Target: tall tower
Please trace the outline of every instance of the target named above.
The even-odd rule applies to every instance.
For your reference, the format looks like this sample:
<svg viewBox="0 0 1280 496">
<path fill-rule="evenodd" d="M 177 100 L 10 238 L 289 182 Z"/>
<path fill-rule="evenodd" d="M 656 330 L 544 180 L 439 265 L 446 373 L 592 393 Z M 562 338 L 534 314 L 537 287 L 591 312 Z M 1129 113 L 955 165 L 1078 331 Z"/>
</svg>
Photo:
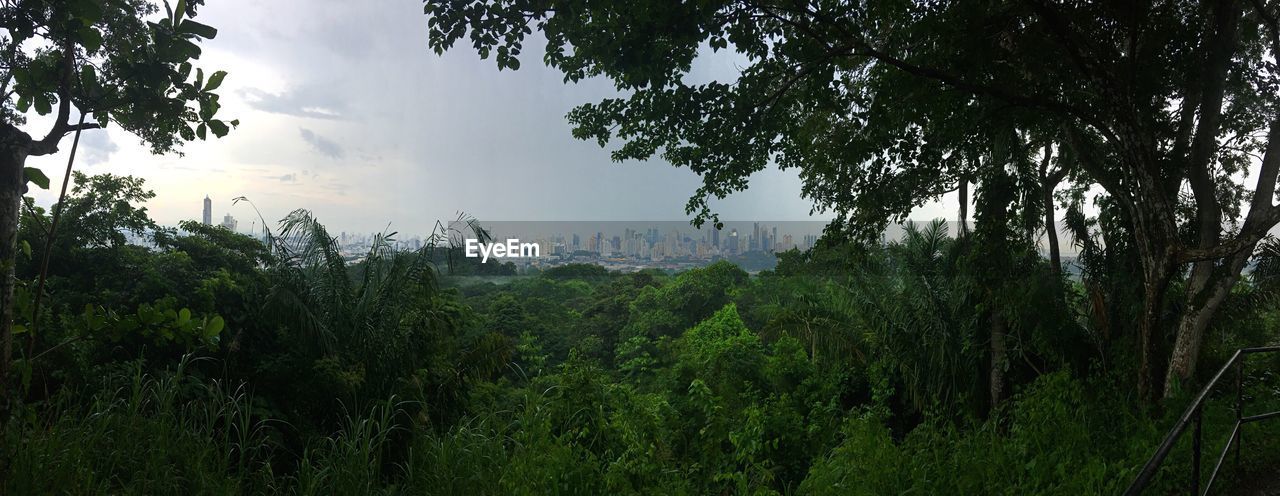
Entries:
<svg viewBox="0 0 1280 496">
<path fill-rule="evenodd" d="M 205 225 L 212 225 L 212 217 L 211 200 L 206 194 L 206 198 L 203 201 L 203 210 L 202 223 Z"/>
</svg>

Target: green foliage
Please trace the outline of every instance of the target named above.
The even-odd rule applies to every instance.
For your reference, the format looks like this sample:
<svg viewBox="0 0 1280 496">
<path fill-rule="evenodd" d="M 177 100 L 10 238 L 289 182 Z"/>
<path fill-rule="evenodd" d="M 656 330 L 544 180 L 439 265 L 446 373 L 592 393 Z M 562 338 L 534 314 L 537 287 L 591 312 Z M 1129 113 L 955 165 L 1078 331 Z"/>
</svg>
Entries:
<svg viewBox="0 0 1280 496">
<path fill-rule="evenodd" d="M 158 16 L 156 4 L 139 0 L 107 2 L 85 1 L 54 2 L 43 1 L 6 4 L 0 11 L 6 34 L 0 47 L 0 78 L 6 91 L 0 109 L 5 122 L 24 124 L 22 113 L 34 110 L 41 115 L 57 112 L 52 148 L 31 150 L 37 155 L 50 154 L 67 130 L 70 104 L 97 121 L 90 123 L 104 127 L 111 121 L 148 143 L 156 154 L 173 151 L 186 141 L 206 138 L 208 130 L 218 137 L 225 136 L 239 121 L 218 119 L 219 97 L 216 93 L 227 73 L 223 71 L 212 72 L 206 81 L 204 71 L 191 65 L 201 54 L 200 42 L 214 38 L 218 30 L 194 20 L 202 0 L 182 0 L 175 11 L 166 4 L 166 15 Z M 34 51 L 17 48 L 25 45 L 40 46 Z M 3 133 L 12 138 L 15 127 Z"/>
<path fill-rule="evenodd" d="M 593 264 L 569 264 L 553 267 L 542 272 L 542 277 L 557 279 L 573 279 L 586 280 L 603 277 L 609 274 L 608 270 L 601 266 Z"/>
<path fill-rule="evenodd" d="M 969 493 L 1002 494 L 1113 494 L 1124 491 L 1138 468 L 1132 461 L 1144 460 L 1166 432 L 1159 427 L 1174 420 L 1168 417 L 1157 423 L 1144 416 L 1127 413 L 1127 401 L 1108 392 L 1111 386 L 1073 378 L 1066 371 L 1044 375 L 1015 399 L 1001 417 L 973 425 L 925 423 L 899 441 L 872 416 L 850 417 L 843 426 L 840 446 L 815 465 L 799 492 L 805 494 Z M 1206 435 L 1215 440 L 1229 432 L 1233 419 L 1226 408 L 1207 413 Z M 1172 471 L 1151 491 L 1160 494 L 1173 492 L 1185 482 Z M 1177 450 L 1168 465 L 1184 467 L 1188 458 L 1186 450 Z"/>
<path fill-rule="evenodd" d="M 175 298 L 160 299 L 153 304 L 142 303 L 132 314 L 119 314 L 111 310 L 86 306 L 83 313 L 67 324 L 69 328 L 82 335 L 92 337 L 106 336 L 110 341 L 117 342 L 127 338 L 142 338 L 160 346 L 178 344 L 188 351 L 196 347 L 216 349 L 222 332 L 226 326 L 222 316 L 194 316 L 188 308 L 175 308 Z"/>
<path fill-rule="evenodd" d="M 583 267 L 481 283 L 436 272 L 439 249 L 397 252 L 386 234 L 355 264 L 344 258 L 323 226 L 306 211 L 293 212 L 265 242 L 192 222 L 175 229 L 149 230 L 153 249 L 110 240 L 130 226 L 151 225 L 136 203 L 149 195 L 135 179 L 93 178 L 67 202 L 96 213 L 59 252 L 65 262 L 50 273 L 51 305 L 32 316 L 30 285 L 19 285 L 16 309 L 19 321 L 43 323 L 20 362 L 24 394 L 5 414 L 0 450 L 0 493 L 223 494 L 1113 494 L 1130 480 L 1181 410 L 1177 399 L 1159 416 L 1146 415 L 1123 380 L 1132 362 L 1118 344 L 1098 339 L 1087 290 L 1102 274 L 1066 281 L 1026 248 L 1010 216 L 1003 231 L 990 224 L 963 238 L 951 238 L 941 223 L 910 227 L 903 241 L 882 246 L 837 243 L 838 232 L 810 251 L 785 253 L 778 270 L 752 277 L 726 261 L 673 275 L 652 271 L 624 274 Z M 1233 293 L 1204 358 L 1210 368 L 1237 347 L 1275 341 L 1274 262 L 1267 251 L 1249 281 Z M 1260 412 L 1279 408 L 1275 357 L 1251 360 L 1243 386 L 1248 406 Z M 984 398 L 991 361 L 991 318 L 998 315 L 1006 322 L 1008 400 L 990 405 Z M 1275 468 L 1279 426 L 1260 425 L 1246 434 L 1247 474 Z M 1204 410 L 1207 447 L 1214 453 L 1234 421 L 1233 396 L 1219 393 Z M 1161 473 L 1159 492 L 1178 482 L 1189 455 L 1179 448 Z M 34 240 L 46 213 L 33 207 L 24 218 L 22 237 Z M 32 274 L 28 259 L 17 273 Z"/>
<path fill-rule="evenodd" d="M 705 267 L 692 269 L 677 276 L 668 284 L 643 288 L 631 304 L 631 317 L 625 335 L 645 334 L 654 337 L 675 335 L 712 314 L 731 301 L 734 290 L 748 279 L 746 272 L 734 265 L 724 261 L 720 261 Z"/>
<path fill-rule="evenodd" d="M 180 494 L 196 489 L 203 493 L 233 494 L 271 487 L 272 472 L 266 463 L 272 447 L 263 423 L 252 419 L 252 399 L 243 389 L 227 390 L 218 382 L 204 382 L 185 374 L 186 362 L 175 371 L 152 377 L 143 372 L 140 363 L 127 364 L 101 379 L 103 388 L 83 406 L 66 394 L 48 405 L 41 421 L 32 410 L 27 418 L 15 418 L 4 425 L 5 478 L 1 486 L 8 494 L 100 493 L 123 494 Z"/>
</svg>

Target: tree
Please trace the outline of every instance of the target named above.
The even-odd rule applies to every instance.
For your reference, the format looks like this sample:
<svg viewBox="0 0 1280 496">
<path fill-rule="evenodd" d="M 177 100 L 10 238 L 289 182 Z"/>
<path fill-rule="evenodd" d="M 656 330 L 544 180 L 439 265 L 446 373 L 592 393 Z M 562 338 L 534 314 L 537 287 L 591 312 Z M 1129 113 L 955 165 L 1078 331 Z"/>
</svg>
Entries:
<svg viewBox="0 0 1280 496">
<path fill-rule="evenodd" d="M 493 2 L 426 2 L 431 47 L 439 53 L 466 37 L 483 58 L 495 54 L 499 68 L 517 69 L 524 40 L 536 28 L 546 37 L 545 62 L 574 82 L 590 77 L 608 77 L 625 96 L 580 106 L 568 114 L 576 137 L 605 144 L 618 139 L 614 160 L 661 158 L 702 175 L 703 183 L 686 207 L 696 221 L 717 220 L 707 201 L 745 188 L 749 175 L 771 164 L 800 171 L 804 195 L 869 237 L 981 168 L 1006 165 L 965 159 L 991 150 L 994 137 L 1013 128 L 1038 143 L 1060 143 L 1080 171 L 1076 181 L 1099 186 L 1120 206 L 1139 256 L 1143 291 L 1138 388 L 1145 398 L 1159 390 L 1162 317 L 1172 281 L 1190 265 L 1191 273 L 1168 367 L 1167 396 L 1176 382 L 1192 378 L 1204 331 L 1260 239 L 1280 220 L 1275 194 L 1280 162 L 1280 75 L 1273 56 L 1280 51 L 1280 5 L 1275 1 L 1056 2 L 1041 0 L 989 2 L 935 2 L 721 1 L 697 3 L 505 0 Z M 743 68 L 736 81 L 693 84 L 682 77 L 706 50 L 733 50 Z M 1262 165 L 1251 192 L 1240 175 L 1256 161 Z"/>
<path fill-rule="evenodd" d="M 199 41 L 216 37 L 216 29 L 192 20 L 203 0 L 179 0 L 172 9 L 166 1 L 166 15 L 157 19 L 158 7 L 144 0 L 27 0 L 0 3 L 0 26 L 5 33 L 0 39 L 0 175 L 0 309 L 0 338 L 3 342 L 0 380 L 6 378 L 11 364 L 13 272 L 20 204 L 28 179 L 45 188 L 49 183 L 44 173 L 24 167 L 27 157 L 54 154 L 68 133 L 105 127 L 111 122 L 141 138 L 156 154 L 174 151 L 185 142 L 212 134 L 221 138 L 239 122 L 215 119 L 219 106 L 216 90 L 227 74 L 221 70 L 206 76 L 202 69 L 193 69 L 192 61 L 200 57 Z M 52 115 L 52 125 L 36 138 L 23 129 L 29 109 L 40 115 Z M 73 123 L 73 104 L 80 117 Z"/>
</svg>

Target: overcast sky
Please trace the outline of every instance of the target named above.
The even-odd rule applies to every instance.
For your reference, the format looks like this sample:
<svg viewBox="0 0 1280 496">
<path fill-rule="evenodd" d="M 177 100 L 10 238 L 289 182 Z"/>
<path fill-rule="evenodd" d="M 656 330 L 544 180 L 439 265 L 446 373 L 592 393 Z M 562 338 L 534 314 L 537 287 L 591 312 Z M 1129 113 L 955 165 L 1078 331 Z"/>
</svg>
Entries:
<svg viewBox="0 0 1280 496">
<path fill-rule="evenodd" d="M 109 172 L 143 177 L 158 196 L 148 204 L 152 217 L 164 225 L 200 217 L 203 196 L 212 197 L 215 222 L 230 212 L 246 232 L 257 217 L 247 205 L 232 206 L 231 198 L 244 195 L 253 201 L 272 225 L 295 207 L 310 209 L 333 231 L 370 232 L 386 228 L 419 235 L 459 211 L 490 220 L 688 220 L 683 207 L 700 182 L 694 174 L 661 161 L 612 163 L 605 148 L 573 139 L 565 115 L 574 106 L 614 95 L 612 85 L 602 79 L 566 85 L 561 74 L 543 66 L 541 48 L 527 47 L 521 70 L 499 72 L 492 60 L 481 60 L 465 43 L 440 57 L 427 48 L 427 23 L 419 0 L 214 0 L 204 7 L 197 19 L 220 29 L 217 38 L 204 44 L 200 68 L 230 72 L 220 90 L 223 119 L 239 118 L 241 126 L 224 139 L 187 144 L 183 155 L 151 156 L 136 138 L 117 128 L 85 132 L 76 168 L 87 173 Z M 808 220 L 810 203 L 800 198 L 800 182 L 794 173 L 769 170 L 753 175 L 749 190 L 714 204 L 725 220 Z M 696 80 L 732 80 L 736 73 L 735 59 L 723 57 L 701 61 L 692 74 Z M 32 158 L 27 165 L 41 167 L 54 181 L 56 190 L 71 142 L 68 138 L 57 156 Z M 922 219 L 951 215 L 955 208 L 932 205 L 912 215 Z M 54 194 L 38 192 L 39 203 L 50 204 Z"/>
</svg>

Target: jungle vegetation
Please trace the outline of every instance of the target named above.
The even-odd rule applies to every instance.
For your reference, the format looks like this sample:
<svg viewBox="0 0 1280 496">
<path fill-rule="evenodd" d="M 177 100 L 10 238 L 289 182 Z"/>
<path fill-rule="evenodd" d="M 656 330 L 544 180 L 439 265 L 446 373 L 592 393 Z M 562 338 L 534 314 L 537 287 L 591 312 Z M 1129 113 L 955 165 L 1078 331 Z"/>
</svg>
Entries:
<svg viewBox="0 0 1280 496">
<path fill-rule="evenodd" d="M 584 264 L 490 282 L 451 275 L 445 245 L 409 252 L 391 250 L 392 235 L 382 236 L 360 264 L 346 265 L 322 224 L 307 211 L 292 212 L 264 241 L 192 221 L 173 229 L 154 225 L 141 203 L 152 195 L 136 177 L 79 176 L 64 205 L 69 215 L 48 273 L 49 301 L 35 314 L 31 304 L 38 257 L 19 256 L 15 324 L 24 343 L 5 413 L 0 469 L 7 494 L 90 493 L 131 494 L 871 494 L 1115 494 L 1128 483 L 1180 411 L 1186 395 L 1173 395 L 1160 409 L 1143 402 L 1132 379 L 1138 364 L 1133 305 L 1098 304 L 1102 301 L 1134 302 L 1142 295 L 1138 278 L 1109 267 L 1135 263 L 1132 245 L 1108 245 L 1083 260 L 1086 277 L 1070 277 L 1054 269 L 1020 237 L 1000 241 L 1009 249 L 992 253 L 984 228 L 957 236 L 941 221 L 911 226 L 904 240 L 885 245 L 850 242 L 830 233 L 812 250 L 780 253 L 777 269 L 752 276 L 728 261 L 675 274 L 652 270 L 623 274 Z M 1279 245 L 1268 240 L 1255 268 L 1234 288 L 1205 345 L 1205 368 L 1213 368 L 1238 347 L 1276 342 Z M 1262 423 L 1246 433 L 1244 480 L 1280 464 L 1277 425 Z M 1249 409 L 1280 409 L 1275 358 L 1251 359 L 1244 389 Z M 1235 421 L 1231 390 L 1210 401 L 1204 426 L 1211 450 Z M 40 254 L 49 212 L 28 204 L 19 242 Z M 989 344 L 994 317 L 1004 320 L 1006 357 L 998 390 L 991 382 Z M 1178 449 L 1160 480 L 1165 489 L 1181 484 L 1189 455 Z M 127 243 L 125 232 L 148 243 Z"/>
<path fill-rule="evenodd" d="M 698 2 L 523 0 L 425 2 L 430 48 L 440 53 L 461 41 L 503 69 L 518 69 L 525 42 L 544 43 L 543 62 L 574 80 L 608 78 L 622 95 L 571 111 L 574 137 L 596 141 L 620 161 L 659 157 L 704 179 L 686 208 L 696 223 L 719 223 L 710 201 L 746 187 L 749 175 L 771 165 L 799 171 L 805 197 L 837 218 L 812 250 L 779 253 L 777 268 L 752 275 L 727 261 L 683 272 L 613 273 L 596 266 L 572 266 L 477 284 L 475 274 L 509 274 L 509 268 L 453 264 L 443 231 L 419 251 L 399 251 L 386 232 L 357 264 L 347 264 L 321 221 L 305 209 L 291 212 L 258 239 L 200 223 L 157 226 L 144 206 L 153 195 L 142 178 L 67 172 L 72 189 L 47 210 L 26 193 L 52 184 L 24 159 L 56 152 L 66 136 L 113 124 L 137 135 L 157 153 L 177 151 L 183 142 L 227 134 L 237 121 L 219 118 L 216 92 L 226 74 L 191 65 L 216 29 L 194 21 L 200 0 L 159 7 L 141 0 L 0 2 L 0 119 L 0 422 L 0 494 L 1115 494 L 1127 485 L 1200 385 L 1236 348 L 1277 343 L 1280 243 L 1268 235 L 1279 221 L 1280 112 L 1275 53 L 1280 53 L 1280 6 L 1273 0 L 1129 2 Z M 1245 465 L 1225 480 L 1236 488 L 1280 466 L 1280 423 L 1247 426 Z M 904 240 L 881 244 L 876 234 L 924 202 L 958 191 L 957 229 L 941 221 L 911 225 Z M 1249 409 L 1280 411 L 1280 360 L 1252 357 L 1242 388 Z M 736 82 L 686 82 L 694 59 L 723 52 L 744 61 Z M 1230 391 L 1218 391 L 1205 409 L 1207 452 L 1216 452 L 1235 419 Z M 1188 452 L 1178 448 L 1158 478 L 1157 495 L 1185 482 Z M 23 119 L 29 110 L 53 117 L 53 129 L 32 130 Z M 1079 256 L 1064 260 L 1064 242 Z"/>
</svg>

